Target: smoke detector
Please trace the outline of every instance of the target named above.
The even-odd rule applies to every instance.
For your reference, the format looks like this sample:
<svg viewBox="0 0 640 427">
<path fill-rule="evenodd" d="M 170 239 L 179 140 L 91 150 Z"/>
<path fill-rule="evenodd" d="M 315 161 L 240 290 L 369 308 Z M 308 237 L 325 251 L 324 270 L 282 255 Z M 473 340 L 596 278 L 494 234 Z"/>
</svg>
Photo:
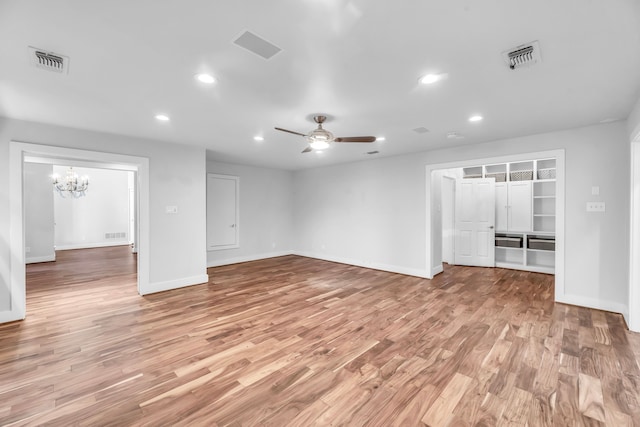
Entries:
<svg viewBox="0 0 640 427">
<path fill-rule="evenodd" d="M 503 52 L 502 55 L 509 68 L 513 70 L 517 68 L 534 65 L 534 64 L 542 62 L 538 40 L 533 42 L 521 45 L 518 46 L 508 51 Z"/>
<path fill-rule="evenodd" d="M 50 71 L 64 74 L 68 73 L 69 58 L 66 56 L 29 46 L 28 50 L 31 63 L 35 66 Z"/>
</svg>

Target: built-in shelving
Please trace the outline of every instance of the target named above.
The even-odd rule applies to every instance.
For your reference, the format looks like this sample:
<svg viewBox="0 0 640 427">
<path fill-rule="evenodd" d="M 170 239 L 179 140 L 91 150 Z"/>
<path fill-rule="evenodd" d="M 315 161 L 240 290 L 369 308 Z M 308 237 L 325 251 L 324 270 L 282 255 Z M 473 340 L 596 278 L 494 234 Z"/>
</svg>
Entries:
<svg viewBox="0 0 640 427">
<path fill-rule="evenodd" d="M 555 250 L 536 249 L 528 247 L 530 237 L 538 236 L 553 239 L 555 235 L 556 213 L 556 160 L 552 158 L 463 168 L 463 178 L 494 178 L 496 182 L 496 236 L 513 236 L 522 238 L 522 246 L 517 248 L 511 247 L 495 246 L 495 263 L 497 267 L 518 269 L 553 274 L 555 270 Z M 522 197 L 523 190 L 519 188 L 519 194 L 515 193 L 516 188 L 511 189 L 512 183 L 529 181 L 531 186 L 530 196 Z M 524 230 L 522 224 L 529 224 Z M 521 224 L 514 228 L 513 224 Z"/>
</svg>

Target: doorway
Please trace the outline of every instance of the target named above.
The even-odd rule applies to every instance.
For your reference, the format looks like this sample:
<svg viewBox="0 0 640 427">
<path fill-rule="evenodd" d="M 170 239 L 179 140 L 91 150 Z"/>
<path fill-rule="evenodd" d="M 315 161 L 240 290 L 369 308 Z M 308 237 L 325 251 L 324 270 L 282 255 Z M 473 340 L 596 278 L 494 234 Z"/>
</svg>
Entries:
<svg viewBox="0 0 640 427">
<path fill-rule="evenodd" d="M 137 289 L 139 294 L 144 294 L 149 285 L 149 158 L 42 145 L 11 141 L 10 146 L 10 212 L 11 234 L 10 238 L 11 266 L 11 294 L 10 309 L 0 313 L 0 322 L 24 319 L 26 315 L 26 278 L 24 232 L 24 160 L 49 159 L 48 161 L 69 162 L 86 167 L 132 171 L 136 173 L 137 181 L 135 185 L 138 195 L 138 236 Z"/>
<path fill-rule="evenodd" d="M 515 155 L 456 161 L 445 163 L 426 165 L 426 225 L 427 241 L 426 254 L 427 270 L 431 278 L 442 271 L 442 227 L 440 217 L 440 180 L 437 176 L 441 175 L 440 171 L 462 168 L 470 168 L 478 165 L 522 162 L 537 158 L 546 159 L 556 159 L 556 193 L 557 207 L 555 219 L 555 301 L 562 301 L 565 295 L 564 288 L 564 241 L 565 237 L 564 228 L 565 150 L 553 150 L 549 151 L 526 153 Z"/>
</svg>

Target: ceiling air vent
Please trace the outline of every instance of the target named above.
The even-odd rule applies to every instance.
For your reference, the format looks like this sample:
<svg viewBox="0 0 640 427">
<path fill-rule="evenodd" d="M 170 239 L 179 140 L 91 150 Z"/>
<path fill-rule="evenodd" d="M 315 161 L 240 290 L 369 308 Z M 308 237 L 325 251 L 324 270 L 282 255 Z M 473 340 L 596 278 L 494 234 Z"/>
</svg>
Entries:
<svg viewBox="0 0 640 427">
<path fill-rule="evenodd" d="M 521 45 L 509 51 L 503 52 L 503 57 L 507 63 L 510 69 L 514 70 L 514 69 L 532 65 L 541 62 L 540 50 L 538 42 L 535 41 L 530 43 Z"/>
<path fill-rule="evenodd" d="M 36 67 L 55 72 L 66 74 L 68 71 L 69 58 L 65 56 L 33 47 L 29 47 L 29 54 L 32 62 Z"/>
</svg>

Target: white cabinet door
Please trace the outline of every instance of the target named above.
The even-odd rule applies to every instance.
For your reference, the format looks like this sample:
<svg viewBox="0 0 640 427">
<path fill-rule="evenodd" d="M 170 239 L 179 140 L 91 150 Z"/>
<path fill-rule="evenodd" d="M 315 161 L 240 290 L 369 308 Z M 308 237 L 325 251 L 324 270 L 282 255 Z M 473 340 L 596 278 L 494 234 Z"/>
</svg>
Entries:
<svg viewBox="0 0 640 427">
<path fill-rule="evenodd" d="M 514 231 L 523 232 L 532 230 L 532 181 L 510 181 L 508 195 L 509 203 L 509 231 Z"/>
<path fill-rule="evenodd" d="M 508 187 L 506 182 L 500 182 L 495 184 L 495 199 L 496 203 L 495 210 L 495 217 L 496 215 L 495 226 L 497 231 L 508 231 L 508 213 L 509 209 L 508 202 Z"/>
<path fill-rule="evenodd" d="M 456 205 L 455 209 L 456 225 L 455 264 L 491 267 L 495 266 L 495 252 L 494 248 L 495 242 L 495 179 L 466 179 L 458 180 L 456 186 Z"/>
<path fill-rule="evenodd" d="M 207 179 L 207 246 L 209 250 L 225 249 L 238 247 L 238 177 L 213 174 L 208 174 Z"/>
</svg>

